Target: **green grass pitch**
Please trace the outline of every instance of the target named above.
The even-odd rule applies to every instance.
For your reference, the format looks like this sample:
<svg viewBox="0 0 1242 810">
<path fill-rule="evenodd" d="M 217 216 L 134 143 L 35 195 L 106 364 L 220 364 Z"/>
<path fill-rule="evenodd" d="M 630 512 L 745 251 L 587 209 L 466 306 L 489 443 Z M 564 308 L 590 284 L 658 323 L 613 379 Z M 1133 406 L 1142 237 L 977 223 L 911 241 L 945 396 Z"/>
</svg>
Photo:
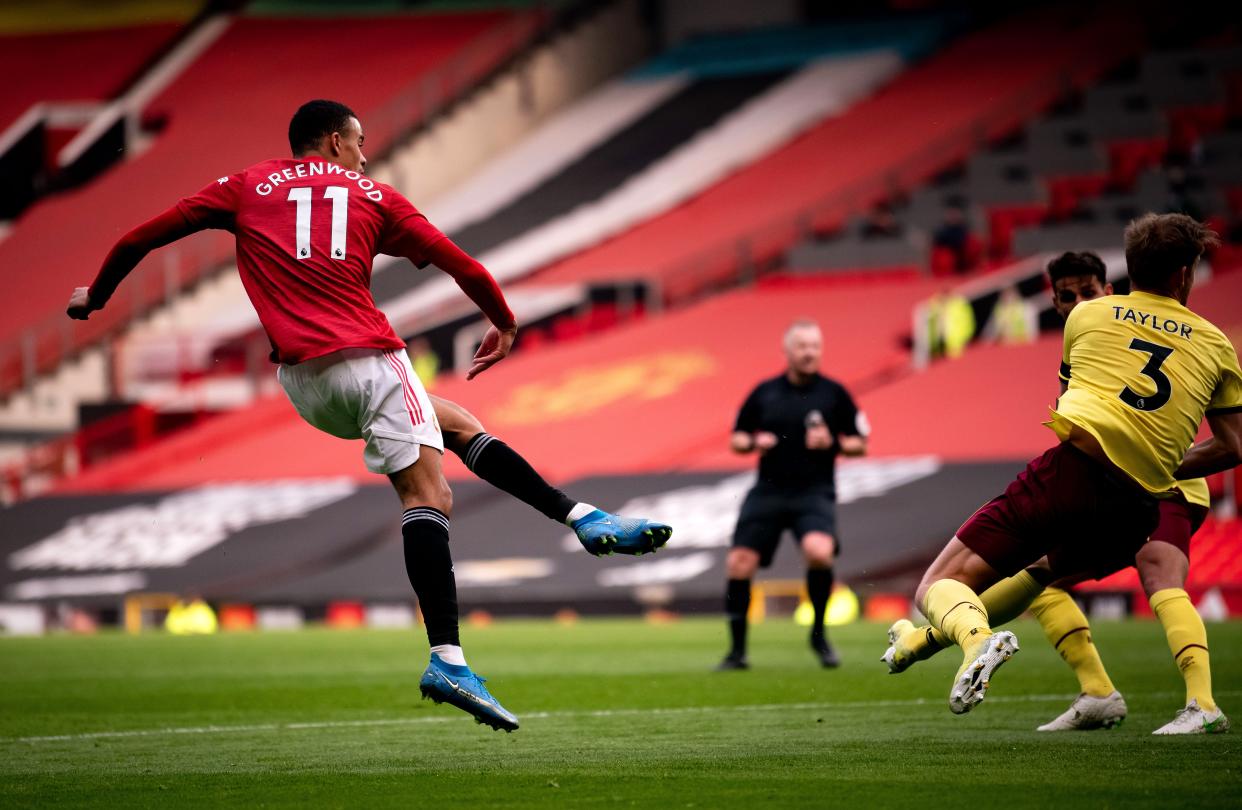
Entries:
<svg viewBox="0 0 1242 810">
<path fill-rule="evenodd" d="M 999 674 L 985 703 L 965 718 L 950 715 L 946 698 L 958 654 L 953 650 L 900 676 L 888 676 L 879 662 L 884 627 L 860 623 L 832 632 L 845 664 L 837 671 L 818 670 L 805 643 L 805 630 L 777 618 L 752 629 L 751 672 L 710 672 L 725 648 L 722 620 L 693 619 L 660 626 L 629 620 L 594 620 L 567 627 L 536 621 L 504 621 L 464 632 L 469 660 L 524 726 L 514 734 L 491 732 L 456 710 L 420 700 L 416 682 L 425 661 L 425 645 L 417 632 L 325 630 L 190 638 L 159 635 L 0 639 L 0 807 L 53 806 L 162 807 L 784 807 L 1238 807 L 1242 799 L 1242 733 L 1178 739 L 1150 736 L 1183 702 L 1182 686 L 1158 624 L 1148 621 L 1100 623 L 1094 633 L 1106 663 L 1130 705 L 1130 717 L 1118 731 L 1044 735 L 1033 728 L 1062 711 L 1076 690 L 1072 677 L 1031 621 L 1014 624 L 1023 649 Z M 1217 697 L 1242 722 L 1242 622 L 1209 625 Z"/>
</svg>

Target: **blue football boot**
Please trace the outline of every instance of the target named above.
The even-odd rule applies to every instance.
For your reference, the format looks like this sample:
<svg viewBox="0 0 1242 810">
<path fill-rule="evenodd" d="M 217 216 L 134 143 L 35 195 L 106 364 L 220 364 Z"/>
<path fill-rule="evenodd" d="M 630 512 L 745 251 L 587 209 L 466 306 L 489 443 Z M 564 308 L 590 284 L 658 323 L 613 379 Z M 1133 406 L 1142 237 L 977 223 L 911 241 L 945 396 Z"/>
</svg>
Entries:
<svg viewBox="0 0 1242 810">
<path fill-rule="evenodd" d="M 441 660 L 438 655 L 432 654 L 427 668 L 420 679 L 420 691 L 425 699 L 430 699 L 436 703 L 448 703 L 475 717 L 476 722 L 489 726 L 496 730 L 511 732 L 519 728 L 518 719 L 504 708 L 488 691 L 483 684 L 485 679 L 476 675 L 466 666 L 450 665 Z"/>
<path fill-rule="evenodd" d="M 672 529 L 667 525 L 638 518 L 628 518 L 596 510 L 570 524 L 585 549 L 594 556 L 602 556 L 617 553 L 636 556 L 655 551 L 664 546 L 672 535 Z"/>
</svg>

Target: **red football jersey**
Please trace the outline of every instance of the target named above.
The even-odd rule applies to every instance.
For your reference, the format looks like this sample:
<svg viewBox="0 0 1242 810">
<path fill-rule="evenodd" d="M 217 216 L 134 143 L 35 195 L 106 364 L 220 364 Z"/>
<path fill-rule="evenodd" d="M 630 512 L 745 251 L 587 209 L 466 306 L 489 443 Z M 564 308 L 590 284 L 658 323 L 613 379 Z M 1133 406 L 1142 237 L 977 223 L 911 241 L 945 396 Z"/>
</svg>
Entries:
<svg viewBox="0 0 1242 810">
<path fill-rule="evenodd" d="M 347 348 L 397 349 L 405 345 L 376 306 L 370 288 L 373 258 L 378 253 L 400 253 L 422 266 L 428 261 L 419 253 L 445 237 L 411 203 L 391 187 L 316 156 L 268 160 L 231 176 L 223 177 L 192 196 L 178 202 L 177 209 L 192 227 L 221 228 L 235 233 L 238 271 L 279 362 L 297 363 Z"/>
</svg>

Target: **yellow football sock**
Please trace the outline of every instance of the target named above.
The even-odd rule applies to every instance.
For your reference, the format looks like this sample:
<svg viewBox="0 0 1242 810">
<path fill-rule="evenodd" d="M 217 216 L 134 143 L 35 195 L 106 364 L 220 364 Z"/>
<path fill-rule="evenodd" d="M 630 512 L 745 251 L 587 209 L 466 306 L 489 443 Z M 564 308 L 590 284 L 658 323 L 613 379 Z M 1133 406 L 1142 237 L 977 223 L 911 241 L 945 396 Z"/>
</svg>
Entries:
<svg viewBox="0 0 1242 810">
<path fill-rule="evenodd" d="M 1046 587 L 1025 570 L 1001 581 L 977 596 L 986 612 L 989 625 L 994 626 L 1004 625 L 1021 615 Z M 935 652 L 935 645 L 942 649 L 955 642 L 936 627 L 917 627 L 918 638 L 912 636 L 907 642 L 909 649 L 921 659 L 929 657 Z"/>
<path fill-rule="evenodd" d="M 1002 626 L 1019 617 L 1044 590 L 1045 586 L 1037 581 L 1028 571 L 1024 570 L 1017 574 L 1000 581 L 979 595 L 980 600 L 986 610 L 990 626 Z"/>
<path fill-rule="evenodd" d="M 1030 605 L 1030 609 L 1039 621 L 1047 639 L 1071 668 L 1079 681 L 1082 692 L 1097 697 L 1103 697 L 1112 693 L 1115 688 L 1105 669 L 1091 638 L 1088 620 L 1069 593 L 1058 588 L 1048 587 Z"/>
<path fill-rule="evenodd" d="M 1210 664 L 1205 625 L 1185 592 L 1182 588 L 1171 588 L 1158 591 L 1150 596 L 1150 605 L 1164 628 L 1170 649 L 1186 683 L 1187 704 L 1192 700 L 1196 700 L 1201 709 L 1212 712 L 1217 708 L 1212 695 Z"/>
<path fill-rule="evenodd" d="M 967 659 L 972 658 L 979 648 L 991 634 L 986 611 L 976 594 L 966 584 L 950 579 L 942 579 L 932 584 L 925 596 L 923 611 L 931 624 L 939 629 L 949 639 L 961 646 Z"/>
</svg>

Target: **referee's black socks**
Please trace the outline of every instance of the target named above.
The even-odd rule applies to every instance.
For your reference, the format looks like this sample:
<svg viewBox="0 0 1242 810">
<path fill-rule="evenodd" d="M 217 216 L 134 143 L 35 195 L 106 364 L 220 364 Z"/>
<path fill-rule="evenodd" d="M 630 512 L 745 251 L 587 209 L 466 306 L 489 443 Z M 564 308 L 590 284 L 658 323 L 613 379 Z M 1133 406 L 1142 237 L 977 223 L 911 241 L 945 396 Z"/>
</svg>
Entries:
<svg viewBox="0 0 1242 810">
<path fill-rule="evenodd" d="M 452 645 L 460 648 L 457 600 L 454 575 L 449 545 L 449 521 L 445 514 L 431 507 L 414 507 L 404 511 L 402 531 L 407 574 L 417 596 L 419 607 L 422 612 L 430 646 Z"/>
<path fill-rule="evenodd" d="M 751 581 L 747 579 L 729 579 L 727 583 L 725 607 L 728 618 L 731 637 L 731 656 L 741 657 L 745 655 L 747 639 L 747 619 L 751 597 Z"/>
<path fill-rule="evenodd" d="M 827 604 L 834 584 L 834 572 L 832 568 L 808 568 L 806 575 L 806 582 L 808 597 L 814 612 L 812 628 L 812 635 L 820 637 L 824 636 L 824 622 Z"/>
<path fill-rule="evenodd" d="M 485 432 L 481 432 L 472 438 L 460 455 L 467 467 L 476 475 L 489 483 L 528 504 L 552 520 L 565 523 L 576 503 L 559 490 L 547 483 L 524 458 L 499 439 Z"/>
</svg>

